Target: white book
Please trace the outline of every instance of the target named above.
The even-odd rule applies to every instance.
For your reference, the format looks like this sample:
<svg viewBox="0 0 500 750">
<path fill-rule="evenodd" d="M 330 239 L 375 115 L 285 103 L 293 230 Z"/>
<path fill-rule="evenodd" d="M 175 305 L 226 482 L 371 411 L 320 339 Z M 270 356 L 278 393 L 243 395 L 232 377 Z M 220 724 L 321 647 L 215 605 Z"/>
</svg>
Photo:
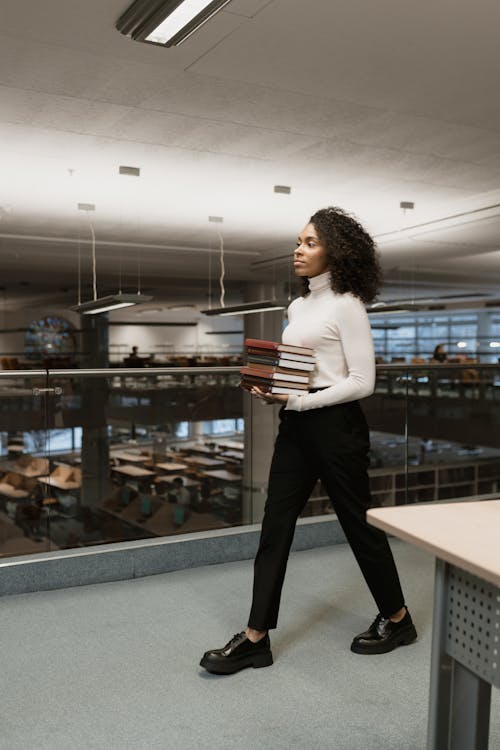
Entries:
<svg viewBox="0 0 500 750">
<path fill-rule="evenodd" d="M 293 395 L 304 395 L 308 391 L 304 390 L 286 387 L 278 386 L 271 386 L 270 392 L 274 394 Z"/>
</svg>

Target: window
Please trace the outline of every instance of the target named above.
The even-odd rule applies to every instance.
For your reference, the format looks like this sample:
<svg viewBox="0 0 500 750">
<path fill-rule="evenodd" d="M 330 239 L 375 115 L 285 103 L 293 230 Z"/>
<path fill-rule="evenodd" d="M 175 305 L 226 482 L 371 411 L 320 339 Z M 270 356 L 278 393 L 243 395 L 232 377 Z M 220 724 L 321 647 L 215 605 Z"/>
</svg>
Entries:
<svg viewBox="0 0 500 750">
<path fill-rule="evenodd" d="M 175 428 L 175 436 L 181 439 L 185 439 L 189 438 L 189 422 L 184 421 L 177 424 Z"/>
<path fill-rule="evenodd" d="M 463 311 L 435 314 L 421 311 L 409 316 L 408 314 L 380 315 L 371 316 L 372 330 L 376 354 L 385 357 L 389 362 L 393 357 L 404 358 L 408 363 L 412 357 L 431 358 L 437 344 L 444 344 L 450 357 L 461 355 L 475 357 L 481 354 L 488 360 L 492 358 L 492 352 L 488 350 L 490 339 L 500 341 L 500 319 L 497 313 L 467 313 Z M 479 328 L 485 333 L 478 337 Z M 486 320 L 479 316 L 487 316 Z"/>
<path fill-rule="evenodd" d="M 73 451 L 74 450 L 81 450 L 82 444 L 82 427 L 74 427 L 76 428 L 57 429 L 53 429 L 45 431 L 33 431 L 24 433 L 24 448 L 26 453 L 44 453 L 48 451 L 52 453 Z"/>
<path fill-rule="evenodd" d="M 215 419 L 217 420 L 204 421 L 202 429 L 204 435 L 221 435 L 237 432 L 237 422 L 240 420 L 232 419 Z"/>
</svg>

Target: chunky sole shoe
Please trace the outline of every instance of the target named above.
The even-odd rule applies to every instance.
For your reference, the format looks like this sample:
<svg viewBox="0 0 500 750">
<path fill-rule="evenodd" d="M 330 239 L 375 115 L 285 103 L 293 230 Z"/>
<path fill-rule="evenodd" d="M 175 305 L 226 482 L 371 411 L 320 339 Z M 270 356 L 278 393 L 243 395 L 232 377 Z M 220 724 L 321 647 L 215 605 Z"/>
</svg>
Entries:
<svg viewBox="0 0 500 750">
<path fill-rule="evenodd" d="M 413 625 L 412 628 L 406 633 L 398 633 L 397 636 L 386 641 L 376 642 L 377 641 L 367 644 L 362 644 L 354 642 L 351 645 L 351 651 L 360 654 L 381 654 L 389 652 L 400 646 L 410 645 L 417 640 L 417 632 Z"/>
<path fill-rule="evenodd" d="M 213 674 L 219 674 L 223 675 L 232 674 L 249 667 L 260 668 L 273 665 L 273 658 L 271 653 L 252 656 L 248 656 L 228 663 L 217 661 L 215 664 L 209 657 L 205 656 L 201 659 L 200 664 L 205 670 Z"/>
<path fill-rule="evenodd" d="M 267 634 L 255 644 L 247 638 L 246 634 L 243 632 L 235 635 L 222 649 L 216 649 L 208 651 L 204 654 L 199 665 L 211 673 L 223 675 L 232 674 L 248 667 L 259 668 L 273 665 L 273 659 L 270 647 L 269 635 Z"/>
<path fill-rule="evenodd" d="M 375 619 L 369 629 L 354 638 L 351 645 L 351 651 L 358 654 L 380 654 L 387 653 L 400 646 L 409 645 L 417 640 L 417 632 L 408 611 L 401 622 L 395 623 L 379 614 Z"/>
</svg>

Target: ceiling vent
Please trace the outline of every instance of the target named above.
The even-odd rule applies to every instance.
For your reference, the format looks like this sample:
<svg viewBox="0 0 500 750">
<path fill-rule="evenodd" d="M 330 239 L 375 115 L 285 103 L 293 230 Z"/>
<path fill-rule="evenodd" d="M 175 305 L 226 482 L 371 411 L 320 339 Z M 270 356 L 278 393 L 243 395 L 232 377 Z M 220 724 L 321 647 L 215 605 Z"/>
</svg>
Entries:
<svg viewBox="0 0 500 750">
<path fill-rule="evenodd" d="M 119 169 L 119 174 L 122 175 L 134 176 L 139 177 L 140 175 L 140 168 L 136 167 L 128 166 L 120 166 Z"/>
</svg>

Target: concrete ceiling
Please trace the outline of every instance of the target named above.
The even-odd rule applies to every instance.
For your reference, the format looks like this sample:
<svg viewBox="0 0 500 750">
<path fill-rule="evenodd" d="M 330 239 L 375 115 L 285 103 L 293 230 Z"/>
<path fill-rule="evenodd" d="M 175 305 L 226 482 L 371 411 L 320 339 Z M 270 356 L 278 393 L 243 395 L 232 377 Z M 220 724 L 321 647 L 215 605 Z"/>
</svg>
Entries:
<svg viewBox="0 0 500 750">
<path fill-rule="evenodd" d="M 289 265 L 281 258 L 293 248 L 296 235 L 315 208 L 335 203 L 355 213 L 377 237 L 388 282 L 385 293 L 390 296 L 411 289 L 496 291 L 500 258 L 500 99 L 498 95 L 500 6 L 492 0 L 458 3 L 454 0 L 424 0 L 414 4 L 383 0 L 375 4 L 362 0 L 234 0 L 179 48 L 165 49 L 130 41 L 113 27 L 128 0 L 3 0 L 0 34 L 0 281 L 12 298 L 33 304 L 49 292 L 61 305 L 74 301 L 79 248 L 83 285 L 90 283 L 90 220 L 96 233 L 99 287 L 105 291 L 116 289 L 121 275 L 123 286 L 135 287 L 139 268 L 143 287 L 165 301 L 190 297 L 190 286 L 201 295 L 209 270 L 216 284 L 220 227 L 223 235 L 229 292 L 245 281 L 289 277 Z M 118 165 L 140 166 L 141 178 L 119 176 Z M 291 196 L 273 194 L 275 184 L 292 186 Z M 95 203 L 95 213 L 78 212 L 77 202 Z M 415 201 L 415 209 L 402 214 L 400 200 Z M 223 225 L 209 224 L 209 215 L 223 216 Z"/>
</svg>

